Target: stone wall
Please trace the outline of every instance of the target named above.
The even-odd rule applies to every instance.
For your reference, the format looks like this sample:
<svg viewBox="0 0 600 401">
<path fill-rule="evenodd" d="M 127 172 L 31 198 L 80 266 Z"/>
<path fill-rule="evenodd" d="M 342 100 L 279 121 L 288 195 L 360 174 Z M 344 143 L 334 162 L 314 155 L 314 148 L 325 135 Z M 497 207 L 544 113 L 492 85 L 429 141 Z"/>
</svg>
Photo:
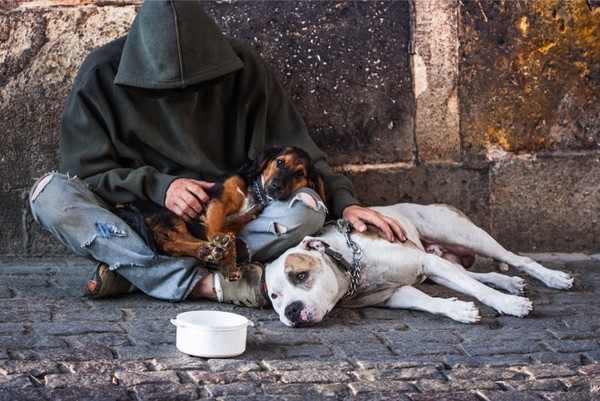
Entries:
<svg viewBox="0 0 600 401">
<path fill-rule="evenodd" d="M 392 2 L 250 1 L 204 2 L 204 6 L 226 33 L 249 41 L 273 66 L 304 117 L 316 142 L 329 153 L 331 163 L 354 179 L 360 199 L 367 204 L 387 204 L 400 201 L 449 203 L 461 209 L 509 248 L 519 251 L 596 252 L 600 249 L 600 39 L 600 12 L 591 1 L 398 1 Z M 62 253 L 62 248 L 33 222 L 27 206 L 27 192 L 35 177 L 58 168 L 58 133 L 61 110 L 80 63 L 91 49 L 126 33 L 141 1 L 111 0 L 46 0 L 36 1 L 0 0 L 0 227 L 0 254 L 25 256 Z"/>
</svg>

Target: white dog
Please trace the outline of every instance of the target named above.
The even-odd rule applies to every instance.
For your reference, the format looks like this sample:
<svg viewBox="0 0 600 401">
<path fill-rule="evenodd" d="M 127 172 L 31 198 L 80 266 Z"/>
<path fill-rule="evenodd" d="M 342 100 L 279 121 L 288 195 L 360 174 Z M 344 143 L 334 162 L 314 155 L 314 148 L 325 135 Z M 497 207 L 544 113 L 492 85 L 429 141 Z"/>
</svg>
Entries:
<svg viewBox="0 0 600 401">
<path fill-rule="evenodd" d="M 540 280 L 551 288 L 570 289 L 574 281 L 569 274 L 548 269 L 528 258 L 517 255 L 505 249 L 487 233 L 475 225 L 459 211 L 444 205 L 398 204 L 372 208 L 398 220 L 406 230 L 408 241 L 391 243 L 373 230 L 363 234 L 347 230 L 348 225 L 328 225 L 316 237 L 307 237 L 297 246 L 289 250 L 266 267 L 266 283 L 273 306 L 283 323 L 292 327 L 315 324 L 321 321 L 336 304 L 353 307 L 378 305 L 393 308 L 414 309 L 444 315 L 460 322 L 471 323 L 481 320 L 475 303 L 429 296 L 414 287 L 428 278 L 442 285 L 471 296 L 505 314 L 524 317 L 533 309 L 530 300 L 521 296 L 525 285 L 524 280 L 497 273 L 475 273 L 466 271 L 459 263 L 468 264 L 469 255 L 482 255 L 513 266 L 519 270 Z M 510 295 L 493 289 L 485 284 L 507 291 Z"/>
</svg>

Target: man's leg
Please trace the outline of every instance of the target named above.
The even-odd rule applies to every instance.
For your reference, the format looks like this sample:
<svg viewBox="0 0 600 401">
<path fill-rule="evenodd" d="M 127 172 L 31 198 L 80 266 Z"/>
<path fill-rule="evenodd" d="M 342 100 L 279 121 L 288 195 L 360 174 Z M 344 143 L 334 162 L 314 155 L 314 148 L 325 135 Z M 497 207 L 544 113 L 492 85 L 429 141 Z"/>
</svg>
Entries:
<svg viewBox="0 0 600 401">
<path fill-rule="evenodd" d="M 184 299 L 208 272 L 193 258 L 178 258 L 161 255 L 156 257 L 141 238 L 122 220 L 110 211 L 104 201 L 95 195 L 81 180 L 60 174 L 50 173 L 39 179 L 33 187 L 30 194 L 30 205 L 35 219 L 69 249 L 78 255 L 106 263 L 111 270 L 115 270 L 142 291 L 155 298 L 172 301 L 179 301 Z"/>
</svg>

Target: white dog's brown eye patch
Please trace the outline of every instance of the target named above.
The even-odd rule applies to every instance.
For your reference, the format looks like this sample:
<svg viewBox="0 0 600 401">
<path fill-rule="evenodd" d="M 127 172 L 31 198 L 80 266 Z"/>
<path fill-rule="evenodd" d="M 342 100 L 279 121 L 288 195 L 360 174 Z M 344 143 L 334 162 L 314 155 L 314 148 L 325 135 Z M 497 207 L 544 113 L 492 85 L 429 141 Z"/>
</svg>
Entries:
<svg viewBox="0 0 600 401">
<path fill-rule="evenodd" d="M 284 263 L 286 276 L 292 285 L 310 288 L 316 277 L 316 273 L 319 269 L 321 265 L 320 264 L 319 259 L 313 256 L 299 253 L 294 253 L 286 256 Z"/>
</svg>

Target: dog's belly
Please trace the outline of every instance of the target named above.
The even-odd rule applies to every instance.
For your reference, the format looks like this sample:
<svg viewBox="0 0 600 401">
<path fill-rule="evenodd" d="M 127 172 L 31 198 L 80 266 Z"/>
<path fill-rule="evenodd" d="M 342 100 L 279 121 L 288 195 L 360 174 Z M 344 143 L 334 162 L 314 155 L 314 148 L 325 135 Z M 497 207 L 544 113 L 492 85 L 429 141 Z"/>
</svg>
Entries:
<svg viewBox="0 0 600 401">
<path fill-rule="evenodd" d="M 248 215 L 257 215 L 260 211 L 262 209 L 262 205 L 256 200 L 249 188 L 246 193 L 245 193 L 238 189 L 238 192 L 244 196 L 243 204 L 238 211 L 227 216 L 226 224 L 232 224 Z"/>
</svg>

